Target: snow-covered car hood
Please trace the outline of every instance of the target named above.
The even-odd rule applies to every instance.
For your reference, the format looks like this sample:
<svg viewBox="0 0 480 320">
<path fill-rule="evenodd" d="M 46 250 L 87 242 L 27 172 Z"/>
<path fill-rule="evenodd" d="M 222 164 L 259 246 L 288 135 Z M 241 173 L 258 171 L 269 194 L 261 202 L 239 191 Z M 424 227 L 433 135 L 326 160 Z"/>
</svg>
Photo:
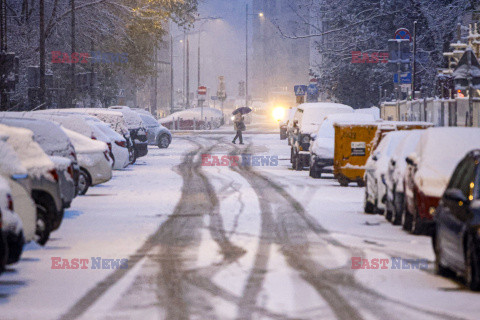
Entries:
<svg viewBox="0 0 480 320">
<path fill-rule="evenodd" d="M 98 152 L 103 153 L 104 151 L 108 151 L 108 147 L 106 143 L 88 138 L 76 132 L 69 130 L 65 128 L 62 128 L 70 138 L 76 150 L 77 154 L 98 153 Z"/>
</svg>

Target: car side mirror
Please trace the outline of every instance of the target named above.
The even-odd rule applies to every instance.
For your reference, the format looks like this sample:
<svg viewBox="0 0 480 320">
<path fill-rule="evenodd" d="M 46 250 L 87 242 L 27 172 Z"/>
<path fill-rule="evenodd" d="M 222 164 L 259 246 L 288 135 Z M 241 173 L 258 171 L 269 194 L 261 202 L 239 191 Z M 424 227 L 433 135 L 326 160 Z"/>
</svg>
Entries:
<svg viewBox="0 0 480 320">
<path fill-rule="evenodd" d="M 445 199 L 452 201 L 459 202 L 468 203 L 469 201 L 462 191 L 458 189 L 452 188 L 453 189 L 448 189 L 446 190 L 444 195 Z"/>
<path fill-rule="evenodd" d="M 396 161 L 392 159 L 391 158 L 391 162 L 392 166 L 396 166 Z"/>
<path fill-rule="evenodd" d="M 377 161 L 378 159 L 377 155 L 373 155 L 372 158 L 373 161 Z"/>
<path fill-rule="evenodd" d="M 415 153 L 410 154 L 406 159 L 405 159 L 407 163 L 408 164 L 414 166 L 416 166 L 417 162 L 417 157 Z"/>
</svg>

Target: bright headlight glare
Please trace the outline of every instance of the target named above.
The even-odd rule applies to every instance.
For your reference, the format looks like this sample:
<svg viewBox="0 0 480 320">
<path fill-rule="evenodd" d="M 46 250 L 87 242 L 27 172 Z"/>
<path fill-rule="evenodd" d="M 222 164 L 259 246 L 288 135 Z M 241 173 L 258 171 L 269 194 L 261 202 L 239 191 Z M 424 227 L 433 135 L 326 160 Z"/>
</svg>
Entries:
<svg viewBox="0 0 480 320">
<path fill-rule="evenodd" d="M 279 121 L 285 118 L 285 113 L 286 115 L 285 109 L 282 107 L 276 107 L 275 109 L 274 107 L 272 114 L 273 118 L 277 121 Z"/>
</svg>

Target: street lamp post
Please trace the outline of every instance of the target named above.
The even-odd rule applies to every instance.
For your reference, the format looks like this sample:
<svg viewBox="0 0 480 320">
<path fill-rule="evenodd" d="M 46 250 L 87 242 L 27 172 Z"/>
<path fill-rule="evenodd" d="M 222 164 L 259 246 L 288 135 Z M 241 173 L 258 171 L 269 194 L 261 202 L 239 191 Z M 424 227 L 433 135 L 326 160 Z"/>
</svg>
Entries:
<svg viewBox="0 0 480 320">
<path fill-rule="evenodd" d="M 249 88 L 248 83 L 249 75 L 248 68 L 249 64 L 248 53 L 248 16 L 257 16 L 257 14 L 253 14 L 249 14 L 249 7 L 247 2 L 246 6 L 245 27 L 246 32 L 244 33 L 246 34 L 245 41 L 245 60 L 246 64 L 245 69 L 245 106 L 248 107 L 249 103 L 248 104 Z M 264 15 L 261 11 L 258 15 L 259 17 L 263 17 Z"/>
</svg>

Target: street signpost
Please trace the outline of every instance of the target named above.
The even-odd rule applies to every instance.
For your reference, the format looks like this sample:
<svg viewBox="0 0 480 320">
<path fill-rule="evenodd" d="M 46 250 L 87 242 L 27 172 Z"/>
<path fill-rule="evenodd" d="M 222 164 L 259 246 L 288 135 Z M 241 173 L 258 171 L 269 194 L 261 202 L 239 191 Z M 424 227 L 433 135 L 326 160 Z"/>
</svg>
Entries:
<svg viewBox="0 0 480 320">
<path fill-rule="evenodd" d="M 225 78 L 224 76 L 219 76 L 218 78 L 219 82 L 217 92 L 217 96 L 220 101 L 221 101 L 221 106 L 222 114 L 224 117 L 224 103 L 227 97 L 226 91 Z"/>
<path fill-rule="evenodd" d="M 296 85 L 294 88 L 296 99 L 297 104 L 301 104 L 305 102 L 305 95 L 307 91 L 307 86 L 305 85 Z"/>
<path fill-rule="evenodd" d="M 203 86 L 199 86 L 198 89 L 198 102 L 201 108 L 201 118 L 202 122 L 204 120 L 203 113 L 203 102 L 205 101 L 207 92 L 207 87 Z"/>
<path fill-rule="evenodd" d="M 408 89 L 411 87 L 412 83 L 411 60 L 410 43 L 412 39 L 411 35 L 408 29 L 404 28 L 399 28 L 394 35 L 394 39 L 388 40 L 389 54 L 389 63 L 395 64 L 394 85 L 397 95 L 397 99 L 400 99 L 400 92 L 408 92 Z"/>
<path fill-rule="evenodd" d="M 395 39 L 407 39 L 411 41 L 411 35 L 408 29 L 404 28 L 399 28 L 395 33 Z"/>
</svg>

